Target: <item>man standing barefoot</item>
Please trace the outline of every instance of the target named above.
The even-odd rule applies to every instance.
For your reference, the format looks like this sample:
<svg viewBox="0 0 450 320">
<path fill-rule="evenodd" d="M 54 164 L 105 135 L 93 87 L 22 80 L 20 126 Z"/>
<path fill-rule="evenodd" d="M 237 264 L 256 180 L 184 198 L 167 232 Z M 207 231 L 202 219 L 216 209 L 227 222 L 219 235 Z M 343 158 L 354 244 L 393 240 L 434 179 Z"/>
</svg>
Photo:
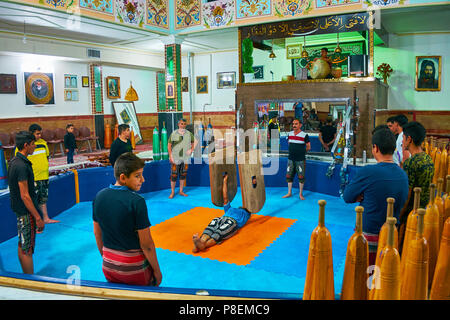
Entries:
<svg viewBox="0 0 450 320">
<path fill-rule="evenodd" d="M 288 185 L 288 193 L 282 197 L 287 198 L 292 195 L 292 187 L 293 179 L 296 173 L 297 173 L 299 181 L 299 189 L 300 187 L 299 195 L 300 199 L 304 201 L 303 193 L 303 189 L 305 181 L 305 159 L 306 152 L 310 150 L 311 148 L 309 137 L 305 132 L 301 131 L 301 127 L 302 125 L 299 119 L 294 119 L 292 124 L 293 130 L 288 134 L 289 154 L 287 168 L 286 178 Z"/>
</svg>

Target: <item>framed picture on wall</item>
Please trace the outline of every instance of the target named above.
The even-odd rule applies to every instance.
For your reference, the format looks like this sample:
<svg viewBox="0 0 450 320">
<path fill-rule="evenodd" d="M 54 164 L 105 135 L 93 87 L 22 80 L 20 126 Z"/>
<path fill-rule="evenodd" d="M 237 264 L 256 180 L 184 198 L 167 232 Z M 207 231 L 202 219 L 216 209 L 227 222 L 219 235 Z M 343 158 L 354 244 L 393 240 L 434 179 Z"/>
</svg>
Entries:
<svg viewBox="0 0 450 320">
<path fill-rule="evenodd" d="M 258 66 L 253 66 L 254 72 L 254 79 L 264 79 L 264 66 L 262 65 Z"/>
<path fill-rule="evenodd" d="M 64 92 L 64 100 L 67 101 L 78 101 L 79 99 L 78 90 L 70 89 L 65 89 Z"/>
<path fill-rule="evenodd" d="M 286 48 L 286 59 L 290 59 L 301 58 L 302 46 L 301 44 L 296 44 L 292 45 L 287 45 Z"/>
<path fill-rule="evenodd" d="M 173 81 L 169 82 L 166 82 L 166 98 L 174 98 L 175 94 L 174 83 Z"/>
<path fill-rule="evenodd" d="M 208 76 L 197 76 L 196 78 L 197 90 L 197 94 L 207 94 L 208 92 Z"/>
<path fill-rule="evenodd" d="M 25 103 L 27 105 L 38 105 L 55 104 L 54 93 L 53 73 L 29 72 L 24 72 Z"/>
<path fill-rule="evenodd" d="M 416 56 L 416 66 L 415 89 L 417 91 L 441 91 L 441 56 Z"/>
<path fill-rule="evenodd" d="M 77 75 L 65 74 L 64 75 L 64 88 L 77 88 Z"/>
<path fill-rule="evenodd" d="M 116 99 L 120 98 L 120 77 L 116 77 L 108 76 L 110 77 L 106 77 L 106 83 L 107 97 L 110 99 Z"/>
<path fill-rule="evenodd" d="M 14 74 L 0 74 L 0 93 L 17 93 L 17 82 L 16 75 Z"/>
<path fill-rule="evenodd" d="M 181 80 L 181 88 L 182 92 L 189 92 L 189 78 L 187 77 L 182 77 Z"/>
<path fill-rule="evenodd" d="M 135 142 L 139 144 L 142 140 L 142 136 L 141 134 L 137 116 L 135 107 L 133 102 L 127 101 L 120 101 L 116 102 L 112 102 L 113 108 L 116 116 L 117 124 L 127 124 L 130 126 L 130 130 L 132 130 L 135 137 Z"/>
<path fill-rule="evenodd" d="M 236 86 L 236 72 L 221 72 L 217 73 L 217 87 L 218 89 L 222 89 L 235 88 Z"/>
<path fill-rule="evenodd" d="M 87 76 L 82 76 L 82 87 L 89 87 L 89 77 Z"/>
</svg>

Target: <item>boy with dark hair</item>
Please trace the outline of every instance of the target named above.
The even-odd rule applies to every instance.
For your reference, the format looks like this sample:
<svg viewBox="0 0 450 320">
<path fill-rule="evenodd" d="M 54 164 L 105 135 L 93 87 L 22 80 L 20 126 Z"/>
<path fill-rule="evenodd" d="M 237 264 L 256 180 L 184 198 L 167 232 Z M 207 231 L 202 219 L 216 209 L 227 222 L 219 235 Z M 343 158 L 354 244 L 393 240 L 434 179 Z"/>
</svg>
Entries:
<svg viewBox="0 0 450 320">
<path fill-rule="evenodd" d="M 33 254 L 35 247 L 36 228 L 39 233 L 44 230 L 45 224 L 38 211 L 38 204 L 35 190 L 32 164 L 27 156 L 33 154 L 35 147 L 35 136 L 29 132 L 22 131 L 16 134 L 16 146 L 19 151 L 10 161 L 8 173 L 8 181 L 10 193 L 11 208 L 17 217 L 17 225 L 19 241 L 18 246 L 18 256 L 23 272 L 27 274 L 34 274 Z"/>
<path fill-rule="evenodd" d="M 434 164 L 431 157 L 423 151 L 421 146 L 426 136 L 426 130 L 421 123 L 413 121 L 404 125 L 403 130 L 403 147 L 411 153 L 411 157 L 404 161 L 403 168 L 407 175 L 408 176 L 409 186 L 408 198 L 400 214 L 399 241 L 399 252 L 402 249 L 407 219 L 408 215 L 413 208 L 414 200 L 414 196 L 413 191 L 415 187 L 421 187 L 420 202 L 420 207 L 424 209 L 427 205 L 430 197 L 429 188 L 433 178 L 434 172 Z"/>
<path fill-rule="evenodd" d="M 67 154 L 67 164 L 75 163 L 74 162 L 74 158 L 73 160 L 74 152 L 78 150 L 75 137 L 73 133 L 74 129 L 74 128 L 73 124 L 67 124 L 66 129 L 66 133 L 64 137 L 64 141 L 65 151 Z"/>
<path fill-rule="evenodd" d="M 109 158 L 110 164 L 114 167 L 116 159 L 122 154 L 128 152 L 132 152 L 132 147 L 130 139 L 131 132 L 129 124 L 120 124 L 118 127 L 118 136 L 111 145 Z"/>
<path fill-rule="evenodd" d="M 36 123 L 29 126 L 29 132 L 33 134 L 35 138 L 35 149 L 33 153 L 27 157 L 32 164 L 33 171 L 38 200 L 39 209 L 43 215 L 44 223 L 56 223 L 60 221 L 54 220 L 49 218 L 46 204 L 48 199 L 49 177 L 49 164 L 48 160 L 49 154 L 49 150 L 46 141 L 42 137 L 42 127 Z M 16 146 L 15 153 L 19 152 Z"/>
<path fill-rule="evenodd" d="M 96 196 L 93 202 L 93 213 L 94 233 L 98 249 L 103 259 L 102 269 L 106 279 L 110 282 L 123 283 L 134 285 L 153 285 L 157 286 L 161 283 L 162 277 L 156 254 L 155 246 L 150 231 L 150 223 L 145 199 L 137 193 L 144 182 L 143 173 L 145 162 L 130 151 L 119 156 L 115 162 L 114 171 L 116 183 L 100 191 Z"/>
<path fill-rule="evenodd" d="M 378 243 L 378 237 L 381 226 L 386 222 L 387 206 L 386 198 L 391 197 L 395 199 L 394 210 L 394 217 L 399 218 L 400 211 L 403 207 L 407 199 L 408 191 L 408 177 L 400 167 L 394 163 L 392 154 L 395 149 L 395 136 L 390 130 L 384 127 L 378 128 L 373 129 L 372 144 L 372 153 L 377 162 L 375 165 L 367 165 L 359 169 L 354 178 L 345 188 L 343 197 L 345 202 L 350 203 L 360 202 L 360 205 L 364 207 L 363 228 L 363 232 L 369 243 L 369 265 L 373 265 L 375 261 Z"/>
<path fill-rule="evenodd" d="M 309 137 L 306 133 L 301 130 L 302 124 L 299 119 L 294 119 L 292 123 L 293 131 L 289 132 L 288 137 L 289 153 L 287 167 L 286 180 L 288 184 L 288 193 L 282 197 L 285 198 L 292 196 L 292 186 L 294 177 L 296 172 L 299 180 L 299 197 L 302 201 L 305 199 L 303 195 L 303 189 L 305 181 L 305 164 L 306 154 L 311 148 Z"/>
<path fill-rule="evenodd" d="M 226 173 L 223 178 L 223 197 L 225 214 L 220 217 L 214 218 L 205 229 L 200 238 L 197 232 L 193 237 L 193 242 L 194 246 L 192 250 L 195 253 L 202 251 L 223 241 L 231 237 L 241 228 L 246 224 L 251 215 L 249 211 L 241 207 L 233 209 L 228 201 L 228 190 L 227 186 L 228 176 Z M 253 183 L 256 184 L 256 178 L 254 178 Z"/>
</svg>

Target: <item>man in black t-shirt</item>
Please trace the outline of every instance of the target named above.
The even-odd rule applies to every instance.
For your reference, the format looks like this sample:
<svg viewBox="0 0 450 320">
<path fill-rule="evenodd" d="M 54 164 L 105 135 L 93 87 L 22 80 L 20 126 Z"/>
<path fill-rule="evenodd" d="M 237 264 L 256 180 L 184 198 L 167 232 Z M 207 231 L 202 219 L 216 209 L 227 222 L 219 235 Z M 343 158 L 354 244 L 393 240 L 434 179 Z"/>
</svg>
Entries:
<svg viewBox="0 0 450 320">
<path fill-rule="evenodd" d="M 40 215 L 38 209 L 37 195 L 35 190 L 33 170 L 31 162 L 27 158 L 28 155 L 33 154 L 35 147 L 35 139 L 34 135 L 27 131 L 22 131 L 16 134 L 16 146 L 18 151 L 15 157 L 10 160 L 8 174 L 8 181 L 10 192 L 10 198 L 12 211 L 16 214 L 19 241 L 18 246 L 19 246 L 18 255 L 23 272 L 27 274 L 34 274 L 33 257 L 35 243 L 36 231 L 41 232 L 43 231 L 45 224 Z"/>
<path fill-rule="evenodd" d="M 326 125 L 321 128 L 320 130 L 319 137 L 319 141 L 321 142 L 322 146 L 322 151 L 330 152 L 331 148 L 335 141 L 336 137 L 337 130 L 332 124 L 332 118 L 328 117 L 326 121 Z"/>
<path fill-rule="evenodd" d="M 111 145 L 109 159 L 110 163 L 114 168 L 114 165 L 116 160 L 121 154 L 132 151 L 132 147 L 131 143 L 129 139 L 131 134 L 130 127 L 128 124 L 122 124 L 118 126 L 118 136 L 113 142 Z"/>
</svg>

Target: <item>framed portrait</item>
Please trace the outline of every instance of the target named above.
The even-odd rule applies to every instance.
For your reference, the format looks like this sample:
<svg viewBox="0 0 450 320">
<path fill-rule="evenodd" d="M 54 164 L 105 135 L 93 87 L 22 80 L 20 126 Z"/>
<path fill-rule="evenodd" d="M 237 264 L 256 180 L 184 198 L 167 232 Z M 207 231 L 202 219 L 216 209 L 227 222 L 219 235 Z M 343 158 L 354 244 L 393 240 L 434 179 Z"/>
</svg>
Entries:
<svg viewBox="0 0 450 320">
<path fill-rule="evenodd" d="M 217 87 L 218 89 L 222 89 L 235 88 L 236 86 L 236 72 L 221 72 L 217 73 Z"/>
<path fill-rule="evenodd" d="M 113 108 L 114 109 L 118 125 L 119 124 L 127 124 L 130 126 L 130 130 L 132 130 L 135 137 L 135 141 L 137 144 L 143 142 L 141 134 L 137 116 L 135 107 L 133 102 L 127 101 L 119 101 L 117 102 L 112 102 Z"/>
<path fill-rule="evenodd" d="M 64 75 L 64 88 L 77 88 L 77 75 L 65 74 Z"/>
<path fill-rule="evenodd" d="M 441 91 L 441 56 L 416 56 L 416 66 L 415 89 L 417 91 Z"/>
<path fill-rule="evenodd" d="M 182 77 L 181 80 L 181 88 L 182 92 L 189 92 L 189 78 L 187 77 Z"/>
<path fill-rule="evenodd" d="M 89 76 L 82 76 L 82 87 L 89 87 Z"/>
<path fill-rule="evenodd" d="M 110 77 L 106 77 L 106 82 L 107 98 L 112 99 L 116 99 L 120 98 L 120 77 L 116 77 L 108 76 Z"/>
<path fill-rule="evenodd" d="M 288 59 L 292 59 L 301 58 L 302 46 L 301 44 L 295 44 L 293 45 L 287 45 L 286 48 L 286 58 Z"/>
<path fill-rule="evenodd" d="M 0 93 L 17 93 L 17 82 L 16 75 L 14 74 L 0 74 Z"/>
<path fill-rule="evenodd" d="M 166 98 L 173 98 L 175 97 L 175 93 L 174 82 L 172 81 L 170 82 L 166 82 Z"/>
<path fill-rule="evenodd" d="M 67 101 L 78 101 L 79 99 L 78 90 L 72 89 L 65 89 L 64 92 L 64 100 Z"/>
<path fill-rule="evenodd" d="M 207 94 L 208 92 L 208 76 L 197 76 L 196 79 L 197 90 L 197 94 Z"/>
<path fill-rule="evenodd" d="M 25 92 L 25 101 L 26 105 L 38 105 L 55 104 L 54 97 L 54 90 L 53 73 L 28 72 L 24 72 Z"/>
<path fill-rule="evenodd" d="M 258 66 L 253 66 L 254 72 L 254 79 L 264 79 L 264 66 L 262 65 Z"/>
</svg>

